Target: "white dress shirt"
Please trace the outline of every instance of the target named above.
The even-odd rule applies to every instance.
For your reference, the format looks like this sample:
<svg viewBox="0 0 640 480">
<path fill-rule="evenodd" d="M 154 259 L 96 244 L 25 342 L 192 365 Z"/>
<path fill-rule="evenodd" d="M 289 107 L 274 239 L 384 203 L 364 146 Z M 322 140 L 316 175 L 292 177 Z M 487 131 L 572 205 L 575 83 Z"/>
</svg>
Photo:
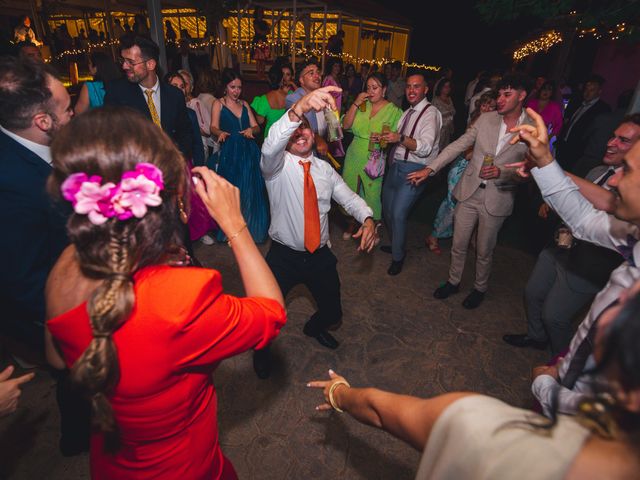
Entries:
<svg viewBox="0 0 640 480">
<path fill-rule="evenodd" d="M 0 126 L 0 131 L 1 131 L 32 152 L 45 161 L 47 164 L 52 165 L 52 160 L 49 146 L 39 144 L 24 138 Z"/>
<path fill-rule="evenodd" d="M 564 172 L 556 161 L 544 167 L 532 169 L 532 174 L 541 190 L 544 199 L 563 220 L 571 230 L 575 237 L 617 251 L 621 245 L 626 245 L 628 237 L 640 238 L 640 233 L 638 227 L 595 208 L 579 191 L 577 186 Z M 566 375 L 579 346 L 585 341 L 592 326 L 604 309 L 617 299 L 622 291 L 632 286 L 640 277 L 640 269 L 626 261 L 613 271 L 607 284 L 596 296 L 587 315 L 579 327 L 571 342 L 567 353 L 557 366 L 560 380 Z M 585 375 L 579 378 L 572 390 L 563 387 L 553 377 L 546 375 L 539 375 L 532 384 L 532 392 L 547 412 L 551 407 L 553 392 L 559 388 L 558 409 L 561 413 L 575 413 L 576 406 L 586 390 L 585 386 L 588 382 Z M 640 265 L 640 241 L 632 249 L 633 264 Z"/>
<path fill-rule="evenodd" d="M 438 156 L 440 132 L 442 124 L 442 116 L 439 110 L 432 105 L 420 118 L 421 111 L 430 104 L 425 97 L 421 102 L 405 111 L 399 120 L 397 130 L 406 136 L 414 139 L 417 143 L 417 147 L 415 151 L 410 151 L 406 160 L 426 166 Z M 394 157 L 398 160 L 404 160 L 406 149 L 402 144 L 398 143 L 397 148 L 395 148 Z M 408 125 L 404 125 L 404 119 L 412 109 L 414 112 L 411 118 L 409 118 Z M 414 133 L 411 134 L 416 121 L 419 121 Z"/>
<path fill-rule="evenodd" d="M 161 113 L 160 90 L 160 81 L 158 76 L 157 80 L 154 86 L 150 88 L 153 92 L 152 97 L 159 119 L 161 119 Z M 145 87 L 140 84 L 138 84 L 142 90 L 145 103 L 147 103 L 147 95 L 145 92 L 149 89 Z"/>
<path fill-rule="evenodd" d="M 288 111 L 278 121 L 273 124 L 262 146 L 261 168 L 265 181 L 270 203 L 271 219 L 269 234 L 272 239 L 294 250 L 305 251 L 304 242 L 304 168 L 298 161 L 311 162 L 310 172 L 317 192 L 321 231 L 320 246 L 327 244 L 329 240 L 329 223 L 328 214 L 330 210 L 332 198 L 359 222 L 363 223 L 367 217 L 372 217 L 373 212 L 366 202 L 349 188 L 339 174 L 326 162 L 312 155 L 307 158 L 300 158 L 285 150 L 290 137 L 301 123 L 290 121 Z"/>
</svg>

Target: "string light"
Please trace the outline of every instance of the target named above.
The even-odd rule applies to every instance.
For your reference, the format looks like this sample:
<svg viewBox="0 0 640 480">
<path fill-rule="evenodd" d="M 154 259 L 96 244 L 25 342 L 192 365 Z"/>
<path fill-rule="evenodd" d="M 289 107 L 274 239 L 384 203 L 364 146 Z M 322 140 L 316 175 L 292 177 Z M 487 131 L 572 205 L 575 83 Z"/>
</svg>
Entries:
<svg viewBox="0 0 640 480">
<path fill-rule="evenodd" d="M 563 41 L 562 35 L 554 30 L 546 33 L 537 38 L 526 43 L 514 51 L 513 58 L 515 61 L 519 61 L 528 56 L 542 51 L 548 51 L 553 46 Z"/>
<path fill-rule="evenodd" d="M 605 37 L 611 40 L 618 40 L 619 38 L 627 33 L 626 23 L 623 22 L 616 25 L 616 26 L 605 31 L 599 29 L 595 27 L 578 29 L 577 33 L 579 38 L 584 38 L 588 36 L 598 39 Z"/>
<path fill-rule="evenodd" d="M 287 40 L 268 40 L 265 42 L 251 43 L 243 42 L 244 43 L 222 41 L 218 39 L 211 38 L 207 40 L 195 41 L 190 42 L 190 48 L 194 49 L 219 46 L 228 48 L 238 52 L 252 51 L 256 48 L 262 48 L 266 46 L 276 48 L 285 46 L 289 47 L 291 42 Z M 396 59 L 383 57 L 374 59 L 369 59 L 355 56 L 348 53 L 337 54 L 330 52 L 325 52 L 328 57 L 340 58 L 347 63 L 361 64 L 362 63 L 374 63 L 379 66 L 396 61 Z M 110 40 L 98 43 L 90 44 L 85 49 L 78 49 L 66 50 L 56 55 L 54 59 L 59 60 L 66 56 L 80 55 L 89 53 L 94 49 L 100 49 L 119 44 L 118 40 Z M 314 48 L 303 48 L 295 47 L 294 49 L 296 56 L 302 56 L 308 58 L 312 56 L 321 57 L 324 53 L 322 49 Z M 441 67 L 437 66 L 401 61 L 404 67 L 417 69 L 430 70 L 436 72 L 440 71 Z M 166 44 L 179 44 L 179 41 L 167 41 Z"/>
</svg>

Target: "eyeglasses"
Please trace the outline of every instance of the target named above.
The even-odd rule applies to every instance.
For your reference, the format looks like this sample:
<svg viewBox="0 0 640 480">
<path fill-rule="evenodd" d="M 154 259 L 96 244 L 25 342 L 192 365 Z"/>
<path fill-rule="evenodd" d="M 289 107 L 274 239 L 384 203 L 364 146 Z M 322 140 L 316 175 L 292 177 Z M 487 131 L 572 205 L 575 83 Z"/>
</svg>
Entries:
<svg viewBox="0 0 640 480">
<path fill-rule="evenodd" d="M 125 64 L 129 66 L 134 66 L 145 62 L 149 60 L 145 59 L 144 59 L 138 62 L 135 62 L 130 59 L 120 57 L 118 60 L 118 62 L 120 65 L 124 65 Z"/>
</svg>

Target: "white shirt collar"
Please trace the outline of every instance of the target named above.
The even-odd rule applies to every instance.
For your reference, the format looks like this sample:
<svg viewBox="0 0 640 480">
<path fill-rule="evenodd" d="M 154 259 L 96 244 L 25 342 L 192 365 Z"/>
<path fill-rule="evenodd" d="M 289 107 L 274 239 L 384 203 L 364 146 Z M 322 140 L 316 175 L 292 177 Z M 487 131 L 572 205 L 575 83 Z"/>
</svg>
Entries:
<svg viewBox="0 0 640 480">
<path fill-rule="evenodd" d="M 14 140 L 35 154 L 47 163 L 47 164 L 52 165 L 52 160 L 49 146 L 36 143 L 18 135 L 0 126 L 0 130 Z"/>
<path fill-rule="evenodd" d="M 428 102 L 426 95 L 419 103 L 412 107 L 409 107 L 408 111 L 409 110 L 414 109 L 412 110 L 420 111 L 425 107 Z"/>
<path fill-rule="evenodd" d="M 152 90 L 153 94 L 155 95 L 158 91 L 160 85 L 160 81 L 158 76 L 156 75 L 157 77 L 156 82 L 152 88 L 147 88 L 140 84 L 138 84 L 141 89 L 142 89 L 143 93 L 147 90 Z"/>
</svg>

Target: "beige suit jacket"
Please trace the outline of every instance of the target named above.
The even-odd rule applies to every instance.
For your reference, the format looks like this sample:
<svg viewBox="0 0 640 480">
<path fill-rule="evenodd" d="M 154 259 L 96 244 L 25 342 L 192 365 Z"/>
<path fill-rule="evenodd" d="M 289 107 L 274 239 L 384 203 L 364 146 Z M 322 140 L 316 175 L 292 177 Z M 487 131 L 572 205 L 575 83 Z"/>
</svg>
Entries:
<svg viewBox="0 0 640 480">
<path fill-rule="evenodd" d="M 460 137 L 445 148 L 431 164 L 427 166 L 436 173 L 473 145 L 473 154 L 464 172 L 453 193 L 455 198 L 461 202 L 469 198 L 479 187 L 483 180 L 479 176 L 485 154 L 490 154 L 494 156 L 494 164 L 502 169 L 499 178 L 487 181 L 485 200 L 485 206 L 490 214 L 496 216 L 507 216 L 512 214 L 516 185 L 522 179 L 515 173 L 515 169 L 502 168 L 506 164 L 522 161 L 528 148 L 522 141 L 514 145 L 509 144 L 502 149 L 499 154 L 495 155 L 501 123 L 504 119 L 497 112 L 489 112 L 481 115 L 471 127 Z M 525 123 L 535 124 L 530 117 L 526 116 Z"/>
</svg>

